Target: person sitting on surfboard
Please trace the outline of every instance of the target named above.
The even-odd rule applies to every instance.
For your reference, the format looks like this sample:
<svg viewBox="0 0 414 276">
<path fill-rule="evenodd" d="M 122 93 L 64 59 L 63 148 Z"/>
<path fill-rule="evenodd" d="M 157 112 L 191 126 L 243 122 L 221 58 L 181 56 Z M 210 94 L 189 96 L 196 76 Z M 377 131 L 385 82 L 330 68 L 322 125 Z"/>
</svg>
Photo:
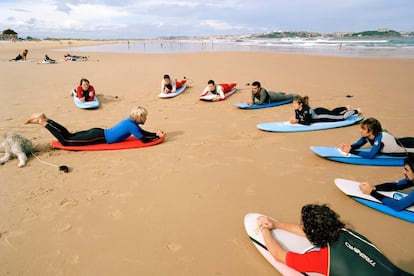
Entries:
<svg viewBox="0 0 414 276">
<path fill-rule="evenodd" d="M 252 91 L 251 98 L 252 99 L 247 102 L 248 105 L 258 105 L 286 100 L 294 98 L 298 94 L 287 94 L 283 92 L 279 92 L 267 91 L 265 88 L 261 87 L 261 83 L 258 81 L 254 81 L 252 84 Z"/>
<path fill-rule="evenodd" d="M 170 93 L 174 93 L 177 91 L 175 90 L 182 87 L 182 86 L 186 81 L 185 77 L 184 80 L 180 81 L 178 81 L 174 77 L 172 80 L 168 74 L 165 74 L 161 83 L 161 93 L 169 94 Z"/>
<path fill-rule="evenodd" d="M 397 138 L 382 129 L 381 123 L 376 119 L 371 117 L 366 119 L 361 122 L 360 126 L 360 130 L 361 138 L 357 141 L 351 145 L 347 144 L 340 144 L 340 148 L 342 152 L 355 154 L 364 158 L 370 159 L 376 157 L 374 156 L 380 153 L 395 156 L 404 156 L 408 153 L 414 153 L 414 137 Z M 367 142 L 372 146 L 371 150 L 367 151 L 359 151 L 360 148 L 366 144 Z"/>
<path fill-rule="evenodd" d="M 95 90 L 94 88 L 90 83 L 88 79 L 82 78 L 80 81 L 80 83 L 76 89 L 76 96 L 78 97 L 79 101 L 84 102 L 93 101 L 95 96 Z"/>
<path fill-rule="evenodd" d="M 361 114 L 360 109 L 352 110 L 347 107 L 338 107 L 331 110 L 325 109 L 327 108 L 319 107 L 314 109 L 310 108 L 309 103 L 309 97 L 307 96 L 302 97 L 298 95 L 294 97 L 293 102 L 293 106 L 295 110 L 295 117 L 291 118 L 289 122 L 292 124 L 296 124 L 309 125 L 316 122 L 330 122 L 341 121 L 345 120 L 350 117 L 357 114 Z"/>
<path fill-rule="evenodd" d="M 301 214 L 301 225 L 288 223 L 277 221 L 265 216 L 258 217 L 258 226 L 262 233 L 265 243 L 266 248 L 276 260 L 289 266 L 302 273 L 314 272 L 326 275 L 373 275 L 410 275 L 397 267 L 374 246 L 370 241 L 360 234 L 345 227 L 345 223 L 339 220 L 339 215 L 331 209 L 328 205 L 309 204 L 302 207 Z M 303 254 L 286 251 L 277 240 L 272 237 L 271 230 L 277 228 L 282 229 L 308 238 L 311 243 L 320 249 L 318 250 L 311 250 Z"/>
<path fill-rule="evenodd" d="M 377 192 L 380 191 L 396 191 L 405 189 L 414 186 L 414 155 L 410 155 L 404 160 L 404 164 L 403 173 L 405 178 L 398 181 L 394 182 L 385 183 L 374 186 L 366 182 L 361 182 L 360 187 L 361 191 L 365 194 L 369 194 L 382 202 L 383 204 L 388 206 L 397 211 L 401 211 L 413 205 L 414 205 L 414 190 L 410 192 L 407 196 L 399 199 L 387 197 Z"/>
<path fill-rule="evenodd" d="M 220 101 L 225 99 L 225 93 L 230 92 L 236 85 L 236 83 L 225 84 L 221 84 L 217 85 L 215 84 L 214 80 L 208 80 L 208 85 L 200 96 L 201 97 L 208 95 L 212 95 L 216 96 L 211 100 L 214 101 Z"/>
<path fill-rule="evenodd" d="M 106 143 L 110 144 L 120 142 L 132 135 L 136 138 L 139 139 L 145 143 L 153 141 L 162 138 L 166 135 L 163 130 L 159 130 L 155 133 L 149 132 L 142 129 L 139 125 L 146 123 L 148 112 L 144 107 L 139 106 L 132 109 L 128 118 L 123 120 L 111 128 L 107 129 L 97 128 L 93 128 L 88 130 L 71 133 L 64 127 L 58 123 L 46 117 L 45 113 L 34 114 L 24 123 L 29 124 L 38 124 L 44 127 L 64 146 L 81 146 Z"/>
</svg>

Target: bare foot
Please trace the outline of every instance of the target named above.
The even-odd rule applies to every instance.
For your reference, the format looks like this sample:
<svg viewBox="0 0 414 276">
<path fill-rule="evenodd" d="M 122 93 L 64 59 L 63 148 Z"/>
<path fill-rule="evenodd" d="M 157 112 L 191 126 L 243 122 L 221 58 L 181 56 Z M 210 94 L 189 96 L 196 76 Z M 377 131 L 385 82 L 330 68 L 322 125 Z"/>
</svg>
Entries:
<svg viewBox="0 0 414 276">
<path fill-rule="evenodd" d="M 47 120 L 47 118 L 44 113 L 39 113 L 37 114 L 32 114 L 30 118 L 24 123 L 26 124 L 41 124 Z"/>
<path fill-rule="evenodd" d="M 357 114 L 361 116 L 362 114 L 363 116 L 363 114 L 360 108 L 358 108 L 355 110 L 359 113 Z"/>
</svg>

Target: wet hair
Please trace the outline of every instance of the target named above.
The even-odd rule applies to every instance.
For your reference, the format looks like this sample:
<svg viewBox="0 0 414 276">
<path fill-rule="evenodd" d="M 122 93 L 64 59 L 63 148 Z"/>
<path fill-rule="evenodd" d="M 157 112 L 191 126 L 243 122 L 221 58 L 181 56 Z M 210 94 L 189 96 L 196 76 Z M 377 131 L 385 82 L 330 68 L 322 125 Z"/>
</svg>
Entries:
<svg viewBox="0 0 414 276">
<path fill-rule="evenodd" d="M 135 121 L 141 117 L 141 116 L 149 114 L 148 113 L 148 112 L 144 107 L 138 106 L 134 108 L 133 108 L 130 113 L 129 117 L 133 120 Z"/>
<path fill-rule="evenodd" d="M 255 87 L 261 88 L 261 83 L 258 81 L 254 81 L 252 84 L 252 86 L 257 86 Z"/>
<path fill-rule="evenodd" d="M 363 126 L 368 129 L 368 131 L 372 133 L 375 137 L 376 136 L 381 132 L 383 131 L 381 124 L 377 119 L 371 117 L 362 121 L 360 125 L 361 125 L 361 129 Z"/>
<path fill-rule="evenodd" d="M 302 207 L 302 221 L 305 233 L 310 242 L 316 246 L 322 248 L 333 242 L 337 240 L 339 235 L 339 231 L 346 225 L 339 220 L 339 215 L 331 209 L 325 204 L 321 205 L 315 204 L 309 204 Z"/>
<path fill-rule="evenodd" d="M 299 95 L 295 96 L 293 99 L 293 101 L 296 101 L 298 103 L 302 103 L 304 105 L 309 105 L 309 97 L 307 96 L 303 96 L 303 97 Z"/>
<path fill-rule="evenodd" d="M 88 85 L 90 83 L 88 79 L 84 78 L 83 78 L 80 80 L 80 84 L 78 85 L 82 85 L 83 82 L 86 82 Z"/>
<path fill-rule="evenodd" d="M 208 83 L 209 84 L 215 85 L 215 84 L 214 80 L 209 80 Z"/>
<path fill-rule="evenodd" d="M 414 173 L 414 154 L 408 154 L 408 155 L 404 160 L 404 165 L 408 165 Z"/>
<path fill-rule="evenodd" d="M 163 78 L 166 79 L 170 79 L 170 76 L 167 74 L 165 74 Z"/>
</svg>

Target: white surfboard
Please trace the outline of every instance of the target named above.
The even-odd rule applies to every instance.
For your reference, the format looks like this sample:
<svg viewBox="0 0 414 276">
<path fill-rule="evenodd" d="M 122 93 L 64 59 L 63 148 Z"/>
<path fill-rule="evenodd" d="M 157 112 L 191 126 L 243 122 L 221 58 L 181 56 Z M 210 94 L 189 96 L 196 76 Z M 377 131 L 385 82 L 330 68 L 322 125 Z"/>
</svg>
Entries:
<svg viewBox="0 0 414 276">
<path fill-rule="evenodd" d="M 200 100 L 207 101 L 215 101 L 213 100 L 217 98 L 217 95 L 211 94 L 206 94 L 208 95 L 200 96 Z M 225 92 L 224 95 L 224 99 L 220 99 L 219 101 L 224 100 L 226 99 L 237 91 L 237 89 L 235 86 L 233 89 L 228 92 Z"/>
<path fill-rule="evenodd" d="M 335 181 L 336 186 L 344 193 L 349 196 L 353 199 L 363 204 L 376 210 L 395 217 L 414 223 L 414 206 L 411 206 L 401 211 L 397 211 L 383 204 L 382 202 L 370 195 L 365 194 L 359 189 L 360 182 L 340 178 L 336 178 Z M 399 199 L 408 195 L 406 193 L 390 191 L 391 192 L 383 191 L 378 192 L 390 198 Z"/>
<path fill-rule="evenodd" d="M 267 249 L 265 245 L 263 237 L 261 232 L 258 228 L 257 221 L 258 217 L 263 216 L 262 214 L 254 213 L 248 213 L 244 219 L 244 223 L 246 231 L 249 237 L 255 246 L 258 250 L 271 265 L 283 275 L 303 276 L 303 274 L 292 268 L 280 262 L 276 261 Z M 313 250 L 319 250 L 305 237 L 303 237 L 284 230 L 279 229 L 275 229 L 271 231 L 272 235 L 286 250 L 298 253 L 304 253 Z M 319 275 L 321 274 L 315 273 L 307 273 L 307 275 Z"/>
</svg>

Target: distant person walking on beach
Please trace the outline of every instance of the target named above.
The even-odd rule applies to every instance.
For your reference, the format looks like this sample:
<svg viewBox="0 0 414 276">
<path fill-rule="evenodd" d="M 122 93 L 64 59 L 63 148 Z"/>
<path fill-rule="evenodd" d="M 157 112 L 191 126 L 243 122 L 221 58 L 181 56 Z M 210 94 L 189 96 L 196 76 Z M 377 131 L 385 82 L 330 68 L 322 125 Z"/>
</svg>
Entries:
<svg viewBox="0 0 414 276">
<path fill-rule="evenodd" d="M 26 61 L 28 53 L 28 51 L 26 48 L 22 53 L 17 55 L 15 58 L 10 60 L 11 61 L 20 61 L 18 60 Z"/>
<path fill-rule="evenodd" d="M 414 153 L 414 137 L 397 138 L 382 129 L 381 123 L 376 119 L 371 117 L 366 119 L 361 122 L 360 127 L 360 132 L 361 138 L 353 144 L 340 144 L 340 148 L 343 152 L 355 154 L 360 156 L 364 158 L 373 158 L 380 153 L 388 155 L 397 156 L 404 156 L 410 153 Z M 357 150 L 362 147 L 368 143 L 373 147 L 368 151 L 361 151 Z"/>
<path fill-rule="evenodd" d="M 354 115 L 361 113 L 359 109 L 352 110 L 348 107 L 338 107 L 331 110 L 321 107 L 313 109 L 309 106 L 309 96 L 300 97 L 302 96 L 295 96 L 293 100 L 293 106 L 295 110 L 295 117 L 290 119 L 290 123 L 295 124 L 309 125 L 316 122 L 329 122 L 342 121 Z"/>
<path fill-rule="evenodd" d="M 269 91 L 262 87 L 261 88 L 261 84 L 259 81 L 255 81 L 252 83 L 252 87 L 251 100 L 248 101 L 247 104 L 252 105 L 258 105 L 286 100 L 294 98 L 298 94 L 287 94 L 283 92 L 277 92 Z"/>
<path fill-rule="evenodd" d="M 399 199 L 388 197 L 381 194 L 377 191 L 398 191 L 409 188 L 414 186 L 414 154 L 408 156 L 404 161 L 403 174 L 404 178 L 398 181 L 380 184 L 375 186 L 370 184 L 366 182 L 361 182 L 360 187 L 361 191 L 365 194 L 369 194 L 382 202 L 383 204 L 388 206 L 397 211 L 401 211 L 413 205 L 414 205 L 414 189 L 406 196 Z"/>
<path fill-rule="evenodd" d="M 230 92 L 236 85 L 236 83 L 225 84 L 221 84 L 217 85 L 215 84 L 214 80 L 208 80 L 208 85 L 200 96 L 201 97 L 208 95 L 213 95 L 215 96 L 212 101 L 220 101 L 225 99 L 225 93 Z"/>
<path fill-rule="evenodd" d="M 128 118 L 124 119 L 116 125 L 109 129 L 93 128 L 88 130 L 71 133 L 63 126 L 47 117 L 44 113 L 34 114 L 24 123 L 29 124 L 38 124 L 44 127 L 64 146 L 81 146 L 106 143 L 110 144 L 120 142 L 126 139 L 132 135 L 136 138 L 139 139 L 145 143 L 157 140 L 164 137 L 166 135 L 164 131 L 159 130 L 155 133 L 143 130 L 139 125 L 146 123 L 148 112 L 144 107 L 138 106 L 132 110 Z"/>
<path fill-rule="evenodd" d="M 78 86 L 74 92 L 75 96 L 79 98 L 79 101 L 84 102 L 86 102 L 93 101 L 95 97 L 96 93 L 94 87 L 91 85 L 90 84 L 89 80 L 85 78 L 82 78 Z"/>
<path fill-rule="evenodd" d="M 274 220 L 268 217 L 264 216 L 258 218 L 258 226 L 263 236 L 266 248 L 274 258 L 276 260 L 289 266 L 300 272 L 313 272 L 324 275 L 342 275 L 346 276 L 357 275 L 371 276 L 378 275 L 410 275 L 397 267 L 376 247 L 366 238 L 353 230 L 347 229 L 345 223 L 339 220 L 339 215 L 326 205 L 309 204 L 302 207 L 301 214 L 301 224 L 293 224 Z M 278 240 L 274 239 L 271 232 L 272 229 L 282 229 L 288 231 L 297 235 L 306 237 L 312 244 L 319 248 L 318 250 L 311 250 L 302 254 L 285 250 Z"/>
</svg>

